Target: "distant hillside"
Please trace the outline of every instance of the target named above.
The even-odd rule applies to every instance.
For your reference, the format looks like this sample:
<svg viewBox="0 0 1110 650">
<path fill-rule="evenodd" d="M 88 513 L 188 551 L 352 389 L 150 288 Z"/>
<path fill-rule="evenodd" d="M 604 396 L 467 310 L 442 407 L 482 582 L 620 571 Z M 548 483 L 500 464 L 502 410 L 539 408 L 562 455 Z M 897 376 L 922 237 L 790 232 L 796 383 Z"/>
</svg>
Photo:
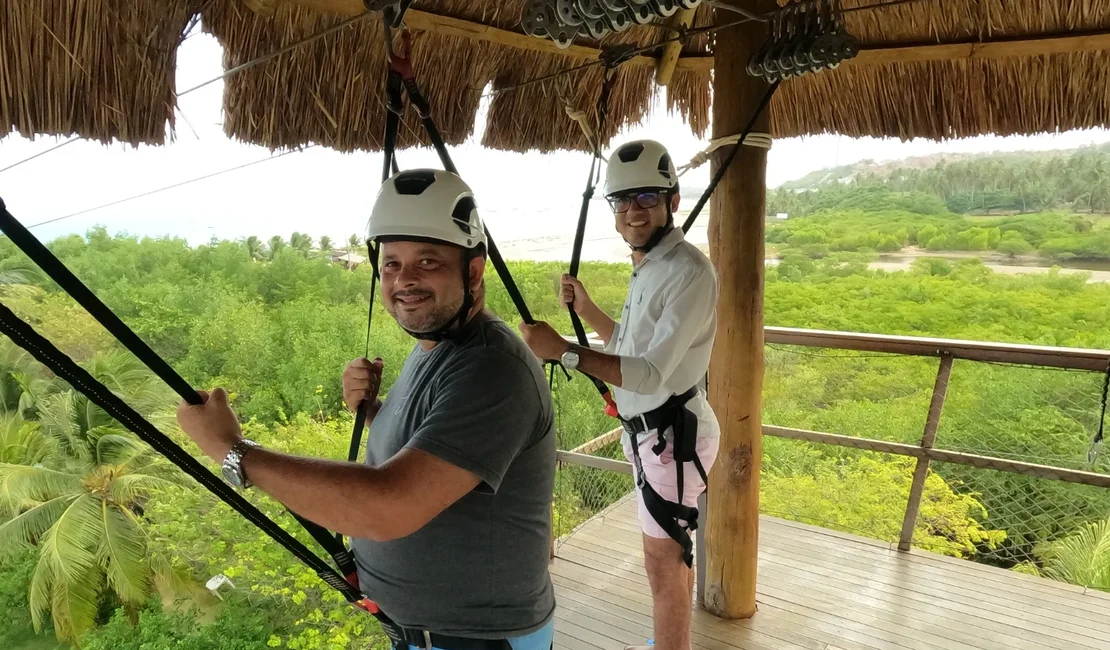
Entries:
<svg viewBox="0 0 1110 650">
<path fill-rule="evenodd" d="M 981 154 L 936 154 L 883 162 L 865 161 L 814 172 L 769 192 L 768 213 L 786 212 L 792 216 L 801 216 L 823 210 L 861 209 L 865 211 L 884 208 L 927 214 L 942 212 L 975 215 L 1019 214 L 1053 210 L 1093 213 L 1110 213 L 1110 143 L 1067 150 Z"/>
<path fill-rule="evenodd" d="M 893 160 L 877 161 L 869 159 L 850 164 L 820 169 L 793 180 L 780 184 L 779 188 L 787 190 L 801 190 L 814 189 L 833 182 L 850 182 L 862 177 L 888 178 L 896 171 L 932 169 L 942 164 L 949 165 L 956 163 L 993 161 L 1007 165 L 1019 165 L 1025 163 L 1046 162 L 1054 158 L 1067 158 L 1086 153 L 1110 153 L 1110 143 L 1079 148 L 1043 151 L 996 152 L 982 153 L 939 153 Z"/>
</svg>

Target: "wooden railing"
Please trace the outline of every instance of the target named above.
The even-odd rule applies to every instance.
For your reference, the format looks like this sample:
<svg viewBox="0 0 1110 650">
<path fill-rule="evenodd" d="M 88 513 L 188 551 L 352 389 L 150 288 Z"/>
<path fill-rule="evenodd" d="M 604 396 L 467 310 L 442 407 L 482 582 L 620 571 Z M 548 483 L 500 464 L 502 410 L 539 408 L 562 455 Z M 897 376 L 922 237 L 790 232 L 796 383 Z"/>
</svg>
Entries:
<svg viewBox="0 0 1110 650">
<path fill-rule="evenodd" d="M 1110 365 L 1110 351 L 979 342 L 955 340 L 767 327 L 765 331 L 765 342 L 774 344 L 938 358 L 938 367 L 920 444 L 910 444 L 768 425 L 762 427 L 764 435 L 836 446 L 913 457 L 917 460 L 898 544 L 899 550 L 909 550 L 916 525 L 923 491 L 930 463 L 937 461 L 1110 489 L 1110 475 L 938 448 L 934 446 L 955 359 L 1048 368 L 1107 372 Z M 557 462 L 586 466 L 603 470 L 632 473 L 631 463 L 589 455 L 594 451 L 619 439 L 620 428 L 606 433 L 570 451 L 559 451 Z"/>
</svg>

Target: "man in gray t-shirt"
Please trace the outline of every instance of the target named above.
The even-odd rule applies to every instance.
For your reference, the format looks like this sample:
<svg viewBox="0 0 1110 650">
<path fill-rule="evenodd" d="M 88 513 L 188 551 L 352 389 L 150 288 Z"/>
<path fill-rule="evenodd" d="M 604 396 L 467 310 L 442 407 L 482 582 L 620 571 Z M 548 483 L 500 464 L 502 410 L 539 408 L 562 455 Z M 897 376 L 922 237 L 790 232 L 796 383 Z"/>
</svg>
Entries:
<svg viewBox="0 0 1110 650">
<path fill-rule="evenodd" d="M 527 347 L 503 322 L 479 313 L 471 322 L 462 341 L 441 343 L 429 350 L 417 345 L 368 429 L 367 464 L 380 466 L 405 448 L 422 450 L 478 476 L 482 483 L 419 530 L 403 538 L 381 543 L 358 538 L 352 542 L 362 588 L 400 624 L 463 637 L 500 637 L 533 633 L 547 623 L 555 607 L 548 570 L 555 453 L 551 397 L 540 367 Z"/>
<path fill-rule="evenodd" d="M 551 650 L 555 603 L 548 568 L 555 461 L 554 410 L 539 361 L 506 325 L 484 310 L 485 236 L 470 189 L 456 175 L 441 171 L 413 170 L 396 174 L 380 189 L 368 226 L 368 239 L 379 243 L 382 296 L 387 312 L 418 341 L 385 401 L 377 399 L 384 362 L 359 359 L 348 365 L 343 377 L 344 400 L 353 410 L 364 403 L 370 424 L 365 465 L 300 458 L 257 447 L 244 439 L 222 388 L 213 390 L 201 406 L 182 405 L 177 415 L 182 428 L 211 458 L 225 463 L 225 474 L 235 485 L 256 486 L 305 518 L 351 537 L 361 590 L 400 628 L 400 650 L 416 650 L 412 644 L 444 650 Z"/>
</svg>

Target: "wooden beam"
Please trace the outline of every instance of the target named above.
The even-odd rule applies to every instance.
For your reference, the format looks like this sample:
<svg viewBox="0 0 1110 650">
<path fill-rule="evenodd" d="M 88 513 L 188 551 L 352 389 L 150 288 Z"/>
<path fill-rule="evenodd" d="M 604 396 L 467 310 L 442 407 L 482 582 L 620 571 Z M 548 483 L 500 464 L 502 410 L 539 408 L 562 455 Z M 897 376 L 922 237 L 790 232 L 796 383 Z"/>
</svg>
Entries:
<svg viewBox="0 0 1110 650">
<path fill-rule="evenodd" d="M 507 46 L 522 50 L 586 59 L 597 59 L 601 52 L 598 48 L 576 45 L 561 50 L 551 39 L 533 37 L 520 32 L 503 29 L 473 21 L 410 8 L 405 14 L 404 23 L 408 28 L 442 35 L 459 37 L 469 40 Z M 366 12 L 362 0 L 244 0 L 251 9 L 263 15 L 271 15 L 279 5 L 288 3 L 339 16 L 350 17 Z M 627 65 L 644 67 L 657 65 L 656 58 L 640 55 L 628 60 Z"/>
<path fill-rule="evenodd" d="M 894 47 L 870 47 L 863 49 L 855 59 L 847 61 L 844 65 L 877 65 L 893 63 L 905 63 L 1026 57 L 1108 50 L 1110 46 L 1110 31 L 1020 38 L 983 42 L 914 45 Z"/>
<path fill-rule="evenodd" d="M 709 230 L 710 249 L 719 279 L 718 324 L 709 375 L 709 399 L 721 427 L 719 455 L 709 478 L 705 539 L 707 555 L 704 600 L 705 609 L 723 618 L 749 618 L 756 612 L 756 585 L 759 512 L 759 483 L 762 453 L 761 426 L 761 403 L 764 341 L 763 330 L 764 237 L 767 151 L 761 148 L 742 147 L 712 197 Z M 764 42 L 766 24 L 753 21 L 718 31 L 716 41 L 712 123 L 714 138 L 740 133 L 751 118 L 767 90 L 766 82 L 746 74 L 747 61 Z M 748 0 L 745 8 L 761 13 L 777 6 L 773 0 Z M 765 110 L 754 124 L 754 132 L 767 132 L 770 118 Z M 733 20 L 731 13 L 716 12 L 718 24 Z M 722 149 L 712 158 L 714 172 L 721 159 Z"/>
<path fill-rule="evenodd" d="M 1110 50 L 1110 29 L 1092 32 L 1026 37 L 984 42 L 921 44 L 898 46 L 865 46 L 857 57 L 842 64 L 850 66 L 1024 57 Z M 560 49 L 549 39 L 542 39 L 468 20 L 411 9 L 406 13 L 405 22 L 410 28 L 440 34 L 513 47 L 517 49 L 587 59 L 597 59 L 600 49 L 572 44 L 568 49 Z M 657 68 L 657 83 L 666 86 L 675 70 L 706 73 L 713 69 L 714 59 L 712 55 L 680 57 L 681 46 L 678 42 L 665 45 L 664 55 L 658 60 L 646 55 L 635 56 L 626 64 L 641 67 L 651 66 Z M 272 15 L 278 6 L 287 2 L 326 13 L 348 17 L 365 11 L 362 0 L 243 0 L 249 8 L 263 15 Z M 673 65 L 668 76 L 663 74 L 667 65 Z M 673 58 L 674 64 L 666 63 Z"/>
<path fill-rule="evenodd" d="M 1105 371 L 1110 360 L 1110 350 L 1053 347 L 890 335 L 772 327 L 765 329 L 766 342 L 770 343 L 824 348 L 936 357 L 948 356 L 972 361 L 1019 364 L 1080 370 Z"/>
<path fill-rule="evenodd" d="M 930 463 L 929 458 L 918 458 L 912 480 L 898 546 L 899 550 L 907 551 L 911 549 L 913 533 L 916 527 L 921 501 Z M 953 360 L 952 356 L 944 356 L 941 360 L 935 382 L 922 440 L 921 447 L 928 450 L 934 446 L 936 436 L 952 370 Z"/>
<path fill-rule="evenodd" d="M 1026 475 L 1044 479 L 1068 482 L 1110 489 L 1110 474 L 1083 471 L 1007 459 L 939 449 L 926 449 L 921 446 L 828 433 L 766 425 L 762 428 L 764 435 L 836 446 L 918 458 L 926 458 L 932 461 L 951 463 L 979 468 Z"/>
<path fill-rule="evenodd" d="M 619 427 L 586 442 L 570 450 L 573 453 L 590 454 L 602 448 L 619 440 L 623 432 L 623 428 Z"/>
<path fill-rule="evenodd" d="M 596 469 L 629 474 L 633 474 L 632 464 L 629 462 L 566 451 L 556 451 L 556 462 L 560 463 L 591 467 Z"/>
<path fill-rule="evenodd" d="M 857 57 L 843 63 L 845 67 L 882 65 L 900 63 L 917 63 L 1043 56 L 1057 54 L 1106 51 L 1110 50 L 1110 31 L 1057 35 L 982 42 L 907 45 L 903 46 L 865 46 Z M 712 68 L 714 59 L 710 56 L 681 57 L 676 68 L 698 72 L 709 72 Z"/>
<path fill-rule="evenodd" d="M 660 86 L 667 86 L 670 82 L 680 57 L 683 44 L 679 41 L 673 41 L 665 45 L 656 69 L 656 83 Z M 672 17 L 668 24 L 673 28 L 680 29 L 688 27 L 696 13 L 696 9 L 682 9 Z"/>
</svg>

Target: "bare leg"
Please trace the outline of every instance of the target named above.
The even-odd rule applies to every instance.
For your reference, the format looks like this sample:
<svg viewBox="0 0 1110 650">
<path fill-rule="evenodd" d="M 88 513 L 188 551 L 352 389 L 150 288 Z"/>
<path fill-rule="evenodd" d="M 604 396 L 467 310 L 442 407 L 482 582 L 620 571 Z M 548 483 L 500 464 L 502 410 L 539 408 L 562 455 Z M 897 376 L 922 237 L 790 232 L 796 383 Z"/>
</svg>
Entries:
<svg viewBox="0 0 1110 650">
<path fill-rule="evenodd" d="M 653 598 L 655 645 L 656 650 L 690 650 L 690 627 L 694 571 L 683 562 L 681 546 L 670 538 L 661 539 L 644 535 L 645 565 Z"/>
</svg>

